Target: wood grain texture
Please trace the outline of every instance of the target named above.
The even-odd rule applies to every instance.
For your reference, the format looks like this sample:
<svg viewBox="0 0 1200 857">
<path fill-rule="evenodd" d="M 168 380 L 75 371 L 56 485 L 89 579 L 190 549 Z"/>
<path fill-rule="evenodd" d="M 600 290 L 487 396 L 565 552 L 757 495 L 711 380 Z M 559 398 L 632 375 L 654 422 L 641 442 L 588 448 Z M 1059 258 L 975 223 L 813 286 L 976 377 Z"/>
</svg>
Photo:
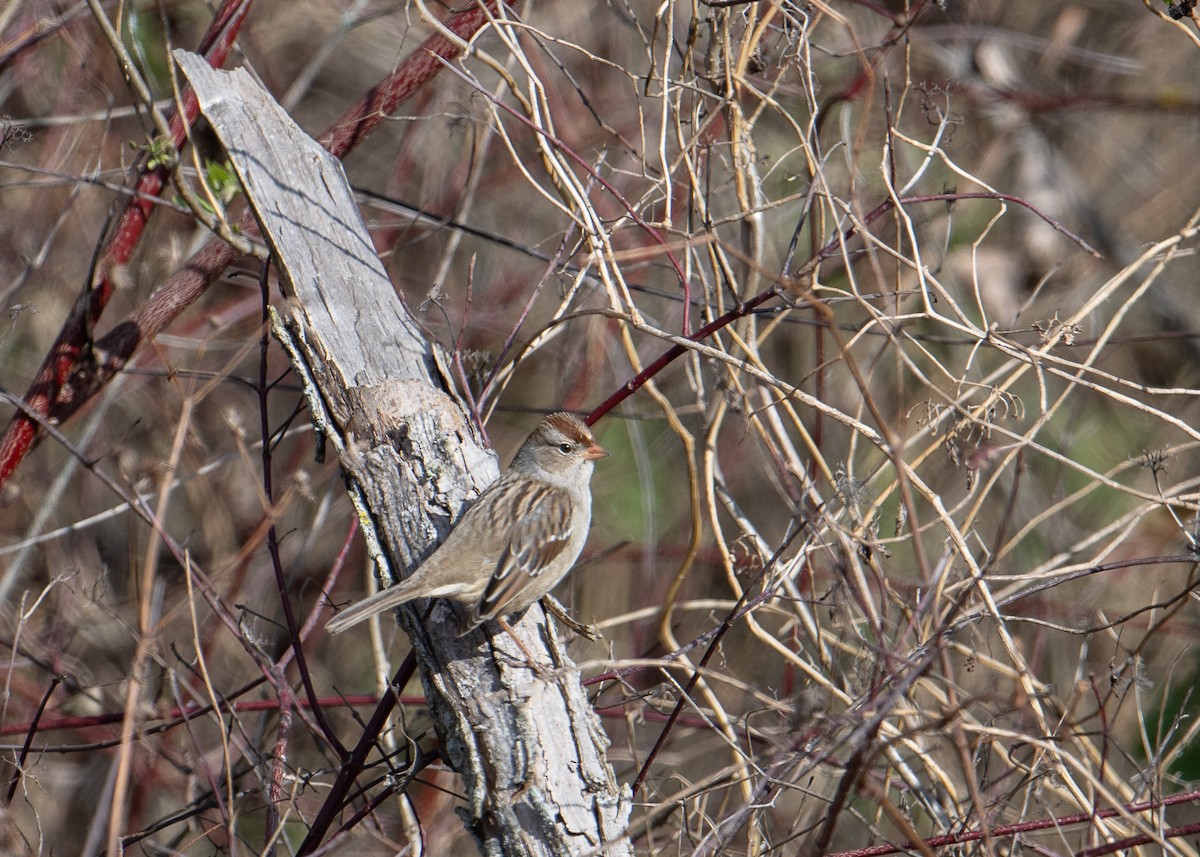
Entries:
<svg viewBox="0 0 1200 857">
<path fill-rule="evenodd" d="M 337 453 L 381 574 L 418 565 L 472 498 L 499 473 L 495 456 L 484 448 L 438 368 L 433 351 L 399 301 L 375 253 L 339 162 L 303 133 L 245 71 L 215 71 L 195 55 L 176 50 L 175 57 L 198 94 L 203 111 L 226 148 L 282 275 L 286 297 L 275 328 L 303 381 L 316 425 Z M 401 610 L 401 623 L 413 641 L 445 760 L 462 775 L 467 799 L 463 817 L 484 854 L 632 854 L 625 832 L 632 804 L 627 786 L 619 787 L 606 758 L 607 738 L 580 685 L 578 672 L 535 605 L 516 627 L 526 645 L 559 666 L 549 678 L 510 663 L 524 661 L 512 640 L 491 625 L 458 639 L 456 620 L 445 603 L 436 603 L 426 623 L 412 609 Z"/>
</svg>

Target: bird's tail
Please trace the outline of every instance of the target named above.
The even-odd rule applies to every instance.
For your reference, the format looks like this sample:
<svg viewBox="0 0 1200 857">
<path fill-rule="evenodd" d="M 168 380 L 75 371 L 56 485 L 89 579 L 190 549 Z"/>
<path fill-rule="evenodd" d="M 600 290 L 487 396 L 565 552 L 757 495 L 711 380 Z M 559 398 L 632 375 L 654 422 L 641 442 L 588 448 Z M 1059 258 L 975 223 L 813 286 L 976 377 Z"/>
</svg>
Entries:
<svg viewBox="0 0 1200 857">
<path fill-rule="evenodd" d="M 375 615 L 397 607 L 419 596 L 409 584 L 412 577 L 389 588 L 382 590 L 338 613 L 327 622 L 326 629 L 333 634 L 337 634 Z"/>
</svg>

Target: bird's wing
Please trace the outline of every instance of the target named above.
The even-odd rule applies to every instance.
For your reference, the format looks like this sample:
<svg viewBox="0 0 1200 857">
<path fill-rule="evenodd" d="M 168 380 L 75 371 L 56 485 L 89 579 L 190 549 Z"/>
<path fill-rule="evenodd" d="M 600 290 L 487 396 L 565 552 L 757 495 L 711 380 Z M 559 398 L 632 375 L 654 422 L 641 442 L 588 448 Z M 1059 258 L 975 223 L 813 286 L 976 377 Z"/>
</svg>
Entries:
<svg viewBox="0 0 1200 857">
<path fill-rule="evenodd" d="M 510 533 L 484 593 L 471 618 L 475 623 L 511 612 L 508 607 L 530 582 L 550 567 L 568 545 L 572 534 L 571 499 L 565 490 L 543 482 L 526 483 L 511 485 L 517 511 L 516 524 Z"/>
</svg>

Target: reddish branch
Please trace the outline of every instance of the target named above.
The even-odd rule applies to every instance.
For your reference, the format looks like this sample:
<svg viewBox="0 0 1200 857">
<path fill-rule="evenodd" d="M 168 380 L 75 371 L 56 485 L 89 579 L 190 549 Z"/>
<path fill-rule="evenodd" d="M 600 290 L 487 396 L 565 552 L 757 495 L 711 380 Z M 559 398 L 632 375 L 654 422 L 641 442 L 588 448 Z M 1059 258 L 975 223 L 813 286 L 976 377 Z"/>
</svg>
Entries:
<svg viewBox="0 0 1200 857">
<path fill-rule="evenodd" d="M 37 423 L 26 410 L 60 420 L 59 405 L 68 379 L 82 363 L 93 361 L 92 333 L 114 290 L 112 278 L 114 270 L 127 263 L 137 246 L 147 224 L 156 199 L 166 184 L 169 172 L 165 165 L 146 170 L 148 154 L 141 158 L 142 172 L 106 246 L 99 255 L 96 270 L 99 280 L 87 284 L 65 322 L 24 399 L 26 409 L 15 414 L 0 445 L 0 485 L 8 478 L 30 448 L 37 435 Z M 226 60 L 250 6 L 251 0 L 224 0 L 198 49 L 212 67 L 220 67 Z M 186 140 L 185 120 L 173 109 L 169 118 L 173 147 L 180 148 Z M 198 114 L 198 103 L 189 87 L 181 97 L 187 124 L 193 122 Z"/>
<path fill-rule="evenodd" d="M 60 730 L 78 730 L 119 723 L 124 719 L 124 712 L 113 712 L 103 714 L 38 720 L 28 723 L 6 723 L 0 726 L 0 735 L 25 734 L 31 732 L 38 734 Z M 155 725 L 146 734 L 161 732 L 183 723 L 186 719 L 199 717 L 213 710 L 213 704 L 176 706 L 158 715 L 147 716 L 146 720 L 164 720 L 168 722 Z M 223 701 L 220 707 L 222 712 L 240 713 L 276 710 L 280 705 L 279 699 L 266 699 L 234 702 Z M 374 694 L 318 698 L 318 703 L 324 707 L 347 705 L 354 706 L 377 705 L 380 698 Z M 424 705 L 424 696 L 405 696 L 400 700 L 408 705 Z M 43 746 L 37 749 L 38 753 L 56 752 L 61 749 L 70 750 L 79 748 L 62 748 Z M 297 698 L 293 704 L 303 707 L 311 707 L 308 699 Z M 261 684 L 260 680 L 255 682 L 254 686 Z M 89 743 L 88 748 L 95 746 Z"/>
<path fill-rule="evenodd" d="M 394 691 L 383 696 L 362 733 L 357 744 L 340 766 L 335 780 L 297 853 L 302 857 L 319 847 L 329 828 L 340 813 L 355 782 L 365 766 L 367 758 L 376 745 L 377 739 L 389 719 L 399 697 Z M 411 650 L 390 684 L 389 688 L 396 689 L 404 687 L 415 673 L 416 665 L 415 651 Z"/>
<path fill-rule="evenodd" d="M 185 264 L 182 269 L 161 285 L 133 317 L 121 323 L 93 345 L 92 332 L 113 290 L 107 274 L 130 258 L 152 208 L 151 198 L 162 189 L 165 171 L 153 185 L 150 172 L 139 182 L 136 196 L 130 201 L 99 266 L 100 282 L 85 290 L 63 328 L 0 443 L 0 486 L 4 483 L 27 454 L 38 436 L 38 422 L 30 412 L 59 424 L 72 415 L 124 367 L 131 357 L 201 296 L 236 258 L 236 251 L 219 238 L 213 238 Z M 339 159 L 344 157 L 406 99 L 437 74 L 443 61 L 459 54 L 458 43 L 441 34 L 432 36 L 320 136 L 317 141 Z M 201 48 L 213 41 L 204 55 L 215 68 L 223 63 L 250 0 L 227 0 Z M 455 15 L 444 26 L 457 37 L 467 41 L 484 25 L 495 8 L 496 0 L 487 1 Z M 249 213 L 237 224 L 240 231 L 253 239 L 260 236 L 256 223 Z M 190 106 L 189 122 L 195 118 L 195 100 L 188 90 L 184 107 Z"/>
<path fill-rule="evenodd" d="M 1200 793 L 1195 791 L 1157 800 L 1128 804 L 1120 808 L 1113 808 L 994 827 L 991 831 L 992 837 L 1007 837 L 1043 830 L 1050 830 L 1072 825 L 1144 812 L 1168 806 L 1199 801 Z M 913 842 L 881 844 L 864 848 L 830 853 L 825 857 L 879 857 L 911 850 L 916 846 Z M 1080 857 L 1097 857 L 1118 850 L 1155 841 L 1151 837 L 1140 835 L 1116 842 L 1103 845 L 1081 852 Z M 982 837 L 982 831 L 971 831 L 963 833 L 933 837 L 923 840 L 924 845 L 933 848 L 977 841 Z M 1164 838 L 1194 833 L 1195 824 L 1187 827 L 1171 828 L 1164 832 Z"/>
</svg>

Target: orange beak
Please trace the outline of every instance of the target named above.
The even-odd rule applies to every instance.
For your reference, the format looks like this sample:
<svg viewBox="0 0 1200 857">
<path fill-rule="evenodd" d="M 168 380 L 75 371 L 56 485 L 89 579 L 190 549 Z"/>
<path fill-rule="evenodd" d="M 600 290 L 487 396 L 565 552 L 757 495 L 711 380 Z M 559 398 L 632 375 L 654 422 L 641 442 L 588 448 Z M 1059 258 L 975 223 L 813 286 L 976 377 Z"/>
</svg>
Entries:
<svg viewBox="0 0 1200 857">
<path fill-rule="evenodd" d="M 610 455 L 610 453 L 593 441 L 590 446 L 585 449 L 583 453 L 583 457 L 588 460 L 596 460 Z"/>
</svg>

